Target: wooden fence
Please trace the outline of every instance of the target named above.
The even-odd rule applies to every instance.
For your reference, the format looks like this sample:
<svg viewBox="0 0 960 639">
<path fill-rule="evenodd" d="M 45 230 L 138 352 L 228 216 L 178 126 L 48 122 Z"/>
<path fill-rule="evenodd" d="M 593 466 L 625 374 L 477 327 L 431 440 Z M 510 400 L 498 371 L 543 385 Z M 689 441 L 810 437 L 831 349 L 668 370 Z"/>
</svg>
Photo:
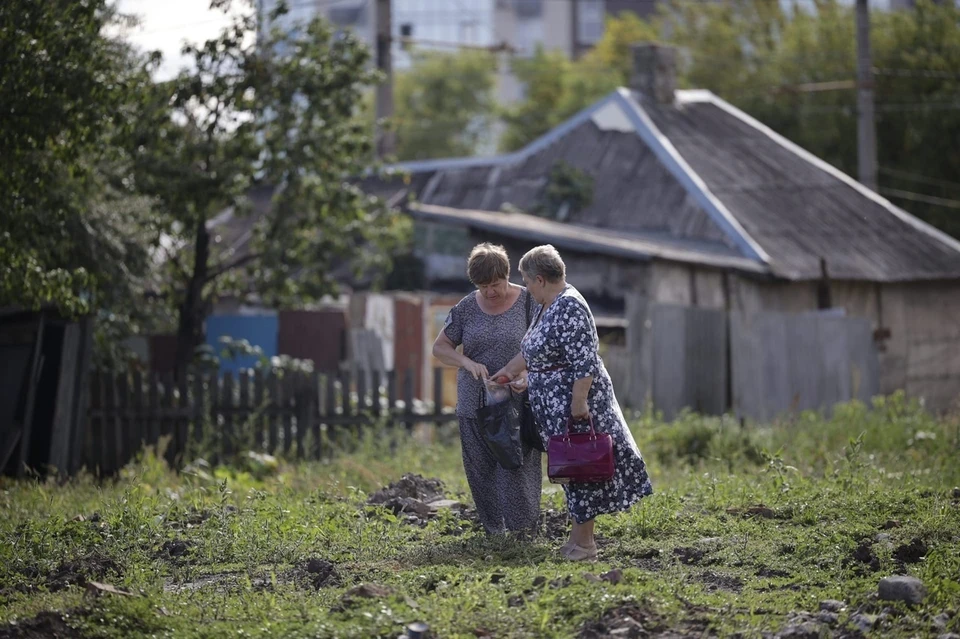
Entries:
<svg viewBox="0 0 960 639">
<path fill-rule="evenodd" d="M 441 423 L 457 420 L 451 407 L 443 407 L 443 369 L 434 369 L 434 400 L 431 405 L 414 397 L 415 370 L 355 375 L 348 373 L 298 373 L 266 374 L 260 371 L 244 371 L 237 375 L 215 371 L 193 372 L 179 383 L 171 376 L 93 372 L 90 385 L 91 396 L 83 455 L 85 467 L 105 474 L 115 472 L 133 458 L 141 448 L 167 438 L 166 459 L 175 464 L 201 452 L 211 461 L 228 458 L 247 449 L 295 458 L 323 458 L 331 446 L 349 439 L 366 425 L 380 421 L 411 426 L 423 422 Z"/>
</svg>

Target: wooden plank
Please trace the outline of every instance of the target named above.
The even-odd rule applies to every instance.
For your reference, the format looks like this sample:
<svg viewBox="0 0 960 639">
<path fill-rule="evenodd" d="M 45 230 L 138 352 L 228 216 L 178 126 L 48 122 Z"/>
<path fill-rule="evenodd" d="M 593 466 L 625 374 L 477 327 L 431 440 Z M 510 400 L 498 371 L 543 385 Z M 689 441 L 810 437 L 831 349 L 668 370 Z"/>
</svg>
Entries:
<svg viewBox="0 0 960 639">
<path fill-rule="evenodd" d="M 318 413 L 319 401 L 320 375 L 315 371 L 310 374 L 309 386 L 307 394 L 308 403 L 304 415 L 304 430 L 312 434 L 314 445 L 314 458 L 318 460 L 322 457 L 322 446 L 320 422 Z"/>
<path fill-rule="evenodd" d="M 360 415 L 366 415 L 369 411 L 367 399 L 367 373 L 361 370 L 357 376 L 356 385 L 357 383 L 357 394 L 356 413 Z"/>
<path fill-rule="evenodd" d="M 138 448 L 150 442 L 148 437 L 149 433 L 148 417 L 145 412 L 143 385 L 143 378 L 142 374 L 139 370 L 135 370 L 133 374 L 132 385 L 132 397 L 133 413 L 134 417 L 131 425 L 136 429 L 136 437 Z"/>
<path fill-rule="evenodd" d="M 118 375 L 116 387 L 118 403 L 117 403 L 120 426 L 122 435 L 120 440 L 121 446 L 121 467 L 133 460 L 140 450 L 138 433 L 135 428 L 135 421 L 132 417 L 132 390 L 129 376 L 125 370 L 122 375 Z"/>
<path fill-rule="evenodd" d="M 117 472 L 122 466 L 121 454 L 123 449 L 122 440 L 122 433 L 118 414 L 117 389 L 117 381 L 113 374 L 108 373 L 105 378 L 105 410 L 107 415 L 105 431 L 110 473 Z"/>
<path fill-rule="evenodd" d="M 178 398 L 177 406 L 178 408 L 175 429 L 175 444 L 174 465 L 177 467 L 181 466 L 187 449 L 187 442 L 189 430 L 190 416 L 189 378 L 185 375 L 178 382 L 177 386 Z"/>
<path fill-rule="evenodd" d="M 85 455 L 88 438 L 89 420 L 88 413 L 90 402 L 90 377 L 93 342 L 93 319 L 89 315 L 79 321 L 80 332 L 78 362 L 75 373 L 75 382 L 74 405 L 72 411 L 72 427 L 69 465 L 68 472 L 71 476 L 76 474 L 83 466 L 86 461 Z"/>
<path fill-rule="evenodd" d="M 282 441 L 282 448 L 284 456 L 289 456 L 292 448 L 293 430 L 293 417 L 295 413 L 295 378 L 287 372 L 281 380 L 283 399 L 281 406 L 281 416 L 283 428 Z"/>
<path fill-rule="evenodd" d="M 202 369 L 198 368 L 194 370 L 193 377 L 192 410 L 191 414 L 192 426 L 190 437 L 188 437 L 187 447 L 190 448 L 190 440 L 196 443 L 202 443 L 203 440 L 206 400 L 205 377 Z"/>
<path fill-rule="evenodd" d="M 269 377 L 268 381 L 269 397 L 270 404 L 268 408 L 268 419 L 269 429 L 268 452 L 271 454 L 276 454 L 279 444 L 278 424 L 279 412 L 282 400 L 280 384 L 276 374 L 272 373 Z"/>
<path fill-rule="evenodd" d="M 152 371 L 148 374 L 147 425 L 147 441 L 152 445 L 156 445 L 159 439 L 160 433 L 160 416 L 161 412 L 160 395 L 160 381 L 156 372 Z"/>
<path fill-rule="evenodd" d="M 309 377 L 305 374 L 298 374 L 292 381 L 295 386 L 295 391 L 294 396 L 295 400 L 294 413 L 296 420 L 295 430 L 296 452 L 296 457 L 303 460 L 306 456 L 305 451 L 305 437 L 308 430 L 308 414 L 310 410 L 309 403 Z"/>
<path fill-rule="evenodd" d="M 337 409 L 336 408 L 336 385 L 335 373 L 331 372 L 326 375 L 325 386 L 325 394 L 324 401 L 325 405 L 323 422 L 326 426 L 327 439 L 331 443 L 335 440 L 336 435 L 332 420 L 336 418 Z"/>
<path fill-rule="evenodd" d="M 175 462 L 175 444 L 173 438 L 174 428 L 175 394 L 174 389 L 175 385 L 174 381 L 174 377 L 172 373 L 166 373 L 161 376 L 161 403 L 159 433 L 159 437 L 166 442 L 166 446 L 164 456 L 168 464 L 173 466 Z"/>
<path fill-rule="evenodd" d="M 89 376 L 89 415 L 87 419 L 88 425 L 86 435 L 84 439 L 84 451 L 83 458 L 88 470 L 98 477 L 103 460 L 103 452 L 102 403 L 102 372 L 94 371 Z"/>
<path fill-rule="evenodd" d="M 233 394 L 234 385 L 233 372 L 228 370 L 223 374 L 220 403 L 221 411 L 223 417 L 222 436 L 222 448 L 223 462 L 229 462 L 233 457 L 236 452 L 236 439 L 234 419 L 234 410 L 235 404 Z"/>
<path fill-rule="evenodd" d="M 386 372 L 387 378 L 387 413 L 388 419 L 392 424 L 396 418 L 397 400 L 398 396 L 397 379 L 397 374 L 395 370 L 391 370 Z"/>
<path fill-rule="evenodd" d="M 435 367 L 433 371 L 433 384 L 434 406 L 434 415 L 440 415 L 443 411 L 443 369 L 439 367 Z"/>
<path fill-rule="evenodd" d="M 204 426 L 205 431 L 200 441 L 204 442 L 210 446 L 214 461 L 219 461 L 221 448 L 223 444 L 223 436 L 221 426 L 219 409 L 220 385 L 219 370 L 212 370 L 209 374 L 207 385 L 208 411 L 208 417 Z"/>
<path fill-rule="evenodd" d="M 383 412 L 382 395 L 382 389 L 383 377 L 381 371 L 373 371 L 371 374 L 372 381 L 371 386 L 372 412 L 373 415 L 378 418 L 382 416 Z"/>
<path fill-rule="evenodd" d="M 254 389 L 253 391 L 254 401 L 253 407 L 257 414 L 257 416 L 253 423 L 254 435 L 254 445 L 258 451 L 264 449 L 266 442 L 266 436 L 265 429 L 268 421 L 264 415 L 267 407 L 264 405 L 266 388 L 265 387 L 265 379 L 261 369 L 255 369 L 253 381 Z"/>
<path fill-rule="evenodd" d="M 248 368 L 238 372 L 239 389 L 238 420 L 239 427 L 238 430 L 239 435 L 238 439 L 243 449 L 254 449 L 256 445 L 254 436 L 255 428 L 254 424 L 255 420 L 255 416 L 251 410 L 250 403 L 250 388 L 251 372 Z"/>
<path fill-rule="evenodd" d="M 412 431 L 414 425 L 413 416 L 413 403 L 415 376 L 415 370 L 412 368 L 408 368 L 404 377 L 404 424 L 408 431 Z"/>
<path fill-rule="evenodd" d="M 69 323 L 64 328 L 54 408 L 51 426 L 47 465 L 57 469 L 61 477 L 66 477 L 68 473 L 73 415 L 77 360 L 79 353 L 80 327 L 75 323 Z"/>
<path fill-rule="evenodd" d="M 352 384 L 352 376 L 349 370 L 345 370 L 340 372 L 342 415 L 347 416 L 353 415 L 351 396 Z"/>
<path fill-rule="evenodd" d="M 43 366 L 42 348 L 46 323 L 46 314 L 41 311 L 38 321 L 34 346 L 27 382 L 27 394 L 22 432 L 20 438 L 20 446 L 16 471 L 16 476 L 22 478 L 26 469 L 32 436 L 34 408 L 36 400 L 36 393 Z"/>
</svg>

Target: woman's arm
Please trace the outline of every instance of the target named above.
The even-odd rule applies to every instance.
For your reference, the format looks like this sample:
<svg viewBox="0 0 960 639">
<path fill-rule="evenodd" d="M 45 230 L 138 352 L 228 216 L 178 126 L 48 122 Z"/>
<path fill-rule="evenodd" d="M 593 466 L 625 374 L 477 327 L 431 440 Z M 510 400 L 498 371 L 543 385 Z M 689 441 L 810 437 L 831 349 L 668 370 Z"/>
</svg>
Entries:
<svg viewBox="0 0 960 639">
<path fill-rule="evenodd" d="M 440 362 L 449 366 L 466 369 L 476 379 L 483 377 L 489 377 L 489 373 L 484 365 L 475 362 L 458 351 L 450 338 L 441 330 L 432 348 L 432 353 Z"/>
<path fill-rule="evenodd" d="M 589 376 L 575 380 L 573 387 L 571 406 L 571 411 L 572 417 L 576 420 L 587 419 L 589 412 L 588 399 L 593 380 L 593 376 Z"/>
<path fill-rule="evenodd" d="M 516 379 L 526 371 L 526 363 L 522 353 L 518 353 L 515 357 L 511 359 L 508 363 L 493 376 L 494 379 L 501 376 L 505 376 L 512 380 Z"/>
</svg>

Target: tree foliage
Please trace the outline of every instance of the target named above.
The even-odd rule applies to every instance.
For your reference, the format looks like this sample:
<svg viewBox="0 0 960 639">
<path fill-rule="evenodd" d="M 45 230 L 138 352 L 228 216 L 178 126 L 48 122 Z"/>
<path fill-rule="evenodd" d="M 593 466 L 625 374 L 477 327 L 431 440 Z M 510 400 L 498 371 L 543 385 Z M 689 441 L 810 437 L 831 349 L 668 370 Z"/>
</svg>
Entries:
<svg viewBox="0 0 960 639">
<path fill-rule="evenodd" d="M 396 154 L 400 160 L 408 160 L 463 156 L 475 153 L 481 143 L 490 136 L 495 107 L 496 60 L 491 53 L 468 50 L 456 53 L 429 51 L 414 51 L 412 68 L 396 74 L 395 87 L 395 111 L 392 123 L 397 139 Z"/>
<path fill-rule="evenodd" d="M 831 0 L 817 0 L 814 11 L 762 0 L 739 0 L 735 2 L 667 2 L 659 15 L 647 22 L 627 13 L 609 19 L 604 36 L 591 52 L 576 62 L 566 62 L 559 54 L 545 53 L 517 62 L 514 68 L 530 89 L 525 101 L 508 111 L 502 147 L 515 150 L 630 79 L 630 43 L 656 40 L 677 46 L 681 50 L 679 76 L 680 86 L 711 90 L 806 149 L 848 173 L 857 176 L 856 92 L 852 89 L 813 92 L 798 90 L 799 85 L 856 79 L 855 19 L 852 4 Z M 960 218 L 956 209 L 904 199 L 891 189 L 960 201 L 960 104 L 960 9 L 951 4 L 919 0 L 914 10 L 871 13 L 873 62 L 876 69 L 877 139 L 881 191 L 912 213 L 960 238 Z"/>
<path fill-rule="evenodd" d="M 255 38 L 258 17 L 253 13 L 239 16 L 219 36 L 200 45 L 185 47 L 194 65 L 169 82 L 155 86 L 148 101 L 152 108 L 140 121 L 135 148 L 136 189 L 155 198 L 167 250 L 164 293 L 178 313 L 178 370 L 182 372 L 203 340 L 203 323 L 218 297 L 254 298 L 272 306 L 308 301 L 336 290 L 335 269 L 350 263 L 371 273 L 385 273 L 394 242 L 402 237 L 403 225 L 382 202 L 361 192 L 350 180 L 364 171 L 372 152 L 370 132 L 355 115 L 364 88 L 379 78 L 368 65 L 369 51 L 351 34 L 340 36 L 321 18 L 285 31 L 276 26 Z M 249 196 L 252 188 L 267 194 L 268 203 L 255 207 Z"/>
<path fill-rule="evenodd" d="M 10 0 L 0 4 L 0 126 L 0 262 L 5 267 L 0 280 L 0 304 L 36 308 L 43 304 L 55 304 L 67 313 L 78 314 L 129 299 L 146 272 L 150 242 L 139 223 L 145 210 L 143 199 L 130 196 L 121 185 L 127 160 L 118 141 L 134 118 L 136 100 L 149 80 L 148 67 L 150 60 L 139 57 L 121 40 L 104 34 L 122 19 L 102 0 L 33 2 L 29 0 Z"/>
</svg>

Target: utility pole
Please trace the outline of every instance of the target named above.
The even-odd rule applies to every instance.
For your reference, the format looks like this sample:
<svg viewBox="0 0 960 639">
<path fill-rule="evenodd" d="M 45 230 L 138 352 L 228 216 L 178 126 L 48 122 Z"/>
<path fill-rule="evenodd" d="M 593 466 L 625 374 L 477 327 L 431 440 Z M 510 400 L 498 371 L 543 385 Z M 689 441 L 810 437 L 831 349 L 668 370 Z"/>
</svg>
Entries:
<svg viewBox="0 0 960 639">
<path fill-rule="evenodd" d="M 870 190 L 877 191 L 877 164 L 876 135 L 874 111 L 874 84 L 872 74 L 872 66 L 870 40 L 870 22 L 868 0 L 856 0 L 857 60 L 857 102 L 858 124 L 858 171 L 859 181 Z"/>
<path fill-rule="evenodd" d="M 393 153 L 395 148 L 394 132 L 384 128 L 380 121 L 392 117 L 394 112 L 393 87 L 392 54 L 391 48 L 392 40 L 392 21 L 391 0 L 376 0 L 376 60 L 377 68 L 385 75 L 383 80 L 376 88 L 376 110 L 377 126 L 375 138 L 377 156 L 381 159 Z"/>
</svg>

